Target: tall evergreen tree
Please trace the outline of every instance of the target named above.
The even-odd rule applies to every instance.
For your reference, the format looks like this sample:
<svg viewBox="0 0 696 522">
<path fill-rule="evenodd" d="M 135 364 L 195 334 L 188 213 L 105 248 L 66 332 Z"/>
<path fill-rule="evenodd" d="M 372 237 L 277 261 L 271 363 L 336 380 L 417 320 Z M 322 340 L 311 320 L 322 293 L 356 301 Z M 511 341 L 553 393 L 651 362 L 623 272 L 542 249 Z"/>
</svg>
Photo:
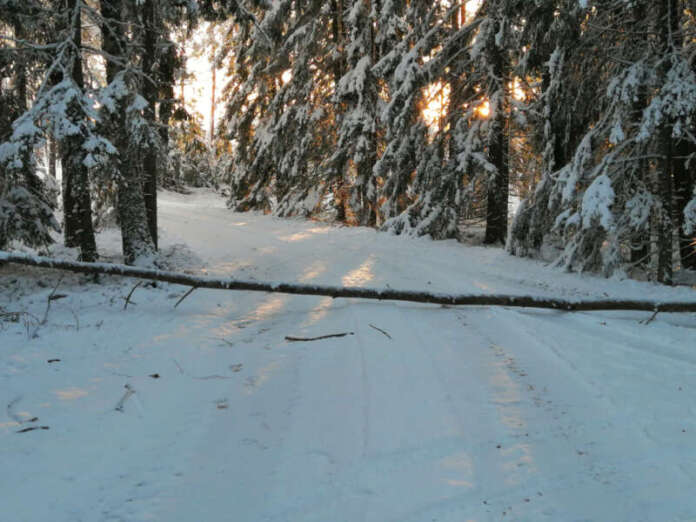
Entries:
<svg viewBox="0 0 696 522">
<path fill-rule="evenodd" d="M 142 113 L 148 106 L 147 101 L 135 91 L 137 78 L 133 69 L 126 66 L 131 58 L 128 53 L 130 47 L 127 30 L 137 15 L 138 6 L 130 0 L 100 0 L 102 47 L 107 56 L 112 57 L 106 64 L 106 78 L 108 85 L 102 93 L 102 102 L 105 109 L 104 119 L 107 123 L 107 132 L 118 151 L 116 170 L 118 192 L 117 197 L 117 208 L 121 228 L 123 252 L 126 263 L 132 264 L 149 260 L 155 252 L 155 245 L 148 225 L 146 205 L 143 188 L 143 177 L 140 163 L 144 146 L 151 142 L 150 128 Z"/>
<path fill-rule="evenodd" d="M 372 69 L 377 59 L 377 49 L 375 39 L 375 13 L 372 0 L 356 0 L 347 8 L 344 20 L 346 28 L 346 70 L 336 86 L 335 96 L 339 107 L 338 112 L 339 124 L 336 149 L 331 159 L 331 163 L 338 176 L 343 176 L 349 188 L 349 206 L 355 224 L 364 225 L 376 225 L 377 191 L 376 180 L 373 174 L 373 167 L 377 159 L 377 124 L 378 84 Z"/>
</svg>

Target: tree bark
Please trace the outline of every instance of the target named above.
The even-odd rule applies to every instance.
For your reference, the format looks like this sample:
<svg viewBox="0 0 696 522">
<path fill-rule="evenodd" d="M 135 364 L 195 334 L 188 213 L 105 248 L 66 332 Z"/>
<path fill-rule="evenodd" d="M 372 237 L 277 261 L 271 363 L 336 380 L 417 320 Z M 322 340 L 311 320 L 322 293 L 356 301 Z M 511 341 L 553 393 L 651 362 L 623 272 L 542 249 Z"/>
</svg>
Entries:
<svg viewBox="0 0 696 522">
<path fill-rule="evenodd" d="M 144 75 L 142 93 L 148 104 L 144 111 L 145 118 L 153 129 L 156 125 L 155 106 L 157 102 L 158 87 L 155 81 L 155 69 L 157 46 L 160 28 L 157 23 L 156 12 L 153 0 L 144 0 L 142 9 L 143 27 L 143 57 L 142 66 Z M 143 161 L 144 178 L 143 183 L 143 193 L 147 216 L 148 227 L 155 250 L 158 244 L 157 193 L 158 163 L 158 151 L 154 143 L 146 149 Z"/>
<path fill-rule="evenodd" d="M 62 177 L 65 245 L 71 247 L 78 246 L 80 250 L 80 259 L 84 261 L 94 261 L 97 257 L 97 251 L 92 219 L 91 200 L 88 170 L 83 161 L 85 156 L 81 134 L 66 139 L 61 148 Z M 77 0 L 67 0 L 68 14 L 75 25 L 71 27 L 74 52 L 71 75 L 76 87 L 81 93 L 84 89 L 84 81 L 81 52 L 82 42 L 82 33 L 81 12 L 74 12 L 80 8 Z M 73 101 L 68 112 L 79 119 L 86 118 L 77 102 Z"/>
<path fill-rule="evenodd" d="M 635 266 L 646 268 L 650 265 L 651 232 L 649 222 L 644 229 L 636 232 L 630 239 L 630 262 Z M 638 86 L 638 92 L 633 104 L 632 115 L 632 122 L 636 127 L 640 127 L 640 123 L 643 117 L 643 112 L 647 106 L 648 94 L 645 84 Z M 645 5 L 640 2 L 636 2 L 632 8 L 632 25 L 631 29 L 638 32 L 644 23 L 645 19 Z M 635 177 L 638 179 L 639 183 L 649 186 L 649 162 L 645 159 L 639 159 L 637 167 L 638 171 Z"/>
<path fill-rule="evenodd" d="M 671 284 L 673 275 L 672 259 L 673 255 L 672 191 L 672 156 L 673 156 L 671 135 L 672 135 L 671 125 L 665 125 L 659 130 L 658 146 L 661 157 L 658 163 L 656 190 L 660 203 L 657 218 L 657 255 L 658 259 L 657 272 L 657 281 L 666 284 Z"/>
<path fill-rule="evenodd" d="M 27 64 L 23 62 L 17 61 L 15 69 L 14 82 L 18 104 L 18 115 L 25 113 L 28 109 L 28 91 Z M 27 189 L 35 195 L 40 196 L 42 191 L 42 183 L 35 171 L 31 151 L 27 149 L 22 153 L 22 173 Z M 23 23 L 16 18 L 13 29 L 17 40 L 22 40 L 26 37 Z"/>
<path fill-rule="evenodd" d="M 542 297 L 508 295 L 443 294 L 409 290 L 379 289 L 356 287 L 341 287 L 286 283 L 276 283 L 220 278 L 205 277 L 160 270 L 105 263 L 85 263 L 17 253 L 0 252 L 0 263 L 4 262 L 90 274 L 101 274 L 159 281 L 196 288 L 266 292 L 299 295 L 325 296 L 335 298 L 359 298 L 372 300 L 403 301 L 456 306 L 497 306 L 535 308 L 572 311 L 628 310 L 655 312 L 696 312 L 696 300 L 690 301 L 667 302 L 654 300 L 624 300 L 620 299 L 580 300 L 575 301 Z"/>
<path fill-rule="evenodd" d="M 51 178 L 56 179 L 57 177 L 57 167 L 56 169 L 57 161 L 57 149 L 56 142 L 53 138 L 49 138 L 48 143 L 48 173 Z"/>
<path fill-rule="evenodd" d="M 673 187 L 672 172 L 674 160 L 673 127 L 673 121 L 664 121 L 658 130 L 657 147 L 660 158 L 657 164 L 657 175 L 655 190 L 660 204 L 657 217 L 657 256 L 658 260 L 656 277 L 659 283 L 671 284 L 673 276 L 673 236 L 674 232 L 673 213 Z M 667 0 L 660 2 L 657 14 L 658 33 L 664 56 L 659 77 L 666 78 L 669 71 L 669 63 L 668 56 L 676 52 L 674 37 L 674 24 L 677 19 L 677 0 Z"/>
<path fill-rule="evenodd" d="M 117 188 L 117 208 L 121 230 L 123 254 L 127 264 L 134 264 L 141 258 L 147 258 L 154 254 L 156 249 L 150 232 L 147 209 L 143 189 L 143 181 L 141 173 L 141 165 L 138 159 L 138 144 L 133 144 L 128 128 L 128 120 L 126 112 L 128 97 L 121 97 L 115 114 L 111 115 L 113 128 L 113 142 L 119 153 L 119 178 Z M 103 19 L 102 32 L 102 46 L 105 52 L 113 56 L 126 57 L 122 51 L 126 47 L 126 33 L 124 28 L 123 5 L 122 0 L 101 0 L 100 7 Z M 119 64 L 107 59 L 107 82 L 112 83 L 123 67 Z"/>
<path fill-rule="evenodd" d="M 346 66 L 345 61 L 345 51 L 344 47 L 345 35 L 343 18 L 344 14 L 344 0 L 331 0 L 331 9 L 333 13 L 332 24 L 332 37 L 336 51 L 332 65 L 334 79 L 334 83 L 337 87 L 345 71 Z"/>
<path fill-rule="evenodd" d="M 215 121 L 216 105 L 217 71 L 217 67 L 214 61 L 211 67 L 212 81 L 212 92 L 211 96 L 210 117 L 210 141 L 211 147 L 214 147 L 215 141 Z"/>
<path fill-rule="evenodd" d="M 169 140 L 169 123 L 173 112 L 175 93 L 174 94 L 176 59 L 176 49 L 174 43 L 170 41 L 167 41 L 162 44 L 167 47 L 163 49 L 158 66 L 158 82 L 161 90 L 160 94 L 159 117 L 159 128 L 161 144 L 161 154 L 162 168 L 166 172 L 168 168 Z"/>
<path fill-rule="evenodd" d="M 375 227 L 377 219 L 377 188 L 373 173 L 373 168 L 377 160 L 377 138 L 376 134 L 377 118 L 376 110 L 377 104 L 377 81 L 369 67 L 365 81 L 366 91 L 361 94 L 368 100 L 362 102 L 365 113 L 364 119 L 369 118 L 370 129 L 361 128 L 359 132 L 363 135 L 357 138 L 359 143 L 366 142 L 363 146 L 362 144 L 357 145 L 363 148 L 359 153 L 360 159 L 355 163 L 356 175 L 355 183 L 351 188 L 351 195 L 350 204 L 356 216 L 356 225 Z M 359 28 L 365 32 L 362 36 L 371 65 L 375 65 L 375 39 L 372 16 L 372 0 L 359 0 L 364 2 L 369 28 Z M 350 103 L 357 104 L 357 99 Z M 350 65 L 355 66 L 358 60 Z M 357 156 L 354 151 L 353 156 Z"/>
<path fill-rule="evenodd" d="M 673 167 L 674 189 L 674 224 L 677 233 L 679 254 L 682 268 L 696 270 L 696 238 L 687 236 L 684 231 L 685 217 L 684 212 L 693 194 L 696 183 L 696 145 L 689 139 L 680 139 L 675 146 L 675 155 Z M 683 13 L 681 8 L 686 6 L 674 5 L 674 13 L 670 13 L 670 30 L 675 50 L 684 51 L 684 36 L 681 27 L 682 22 L 677 13 Z M 691 133 L 695 131 L 696 127 L 692 126 Z"/>
<path fill-rule="evenodd" d="M 674 177 L 674 221 L 678 236 L 681 265 L 683 269 L 696 270 L 696 239 L 687 235 L 684 231 L 685 216 L 684 211 L 692 197 L 696 180 L 695 172 L 696 148 L 692 142 L 685 140 L 680 140 L 676 146 L 676 156 L 673 169 Z"/>
<path fill-rule="evenodd" d="M 509 77 L 507 60 L 504 54 L 505 50 L 497 46 L 494 37 L 488 44 L 493 70 L 493 81 L 498 85 L 491 98 L 491 128 L 489 132 L 489 161 L 496 167 L 496 172 L 489 179 L 487 194 L 486 228 L 484 242 L 486 244 L 505 243 L 507 238 L 508 213 L 509 171 L 509 137 L 507 81 Z M 496 34 L 500 28 L 500 22 L 496 22 Z"/>
</svg>

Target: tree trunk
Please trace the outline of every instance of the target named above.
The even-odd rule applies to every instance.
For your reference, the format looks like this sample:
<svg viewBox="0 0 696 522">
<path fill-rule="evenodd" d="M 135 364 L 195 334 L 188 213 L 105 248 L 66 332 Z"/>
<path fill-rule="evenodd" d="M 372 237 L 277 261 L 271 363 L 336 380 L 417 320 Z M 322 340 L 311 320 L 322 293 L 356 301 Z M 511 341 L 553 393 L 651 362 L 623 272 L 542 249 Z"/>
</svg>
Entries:
<svg viewBox="0 0 696 522">
<path fill-rule="evenodd" d="M 157 101 L 158 87 L 155 81 L 154 67 L 160 28 L 158 27 L 155 8 L 153 0 L 144 0 L 142 10 L 144 36 L 143 40 L 143 58 L 142 65 L 143 71 L 146 76 L 143 81 L 142 95 L 148 103 L 144 112 L 145 118 L 153 130 L 156 124 L 155 107 Z M 158 152 L 156 144 L 152 144 L 146 149 L 143 161 L 144 178 L 143 189 L 148 227 L 155 249 L 158 247 L 157 190 L 158 166 Z"/>
<path fill-rule="evenodd" d="M 672 260 L 673 254 L 673 244 L 672 199 L 673 194 L 672 183 L 672 165 L 673 161 L 672 140 L 672 126 L 664 123 L 659 132 L 658 147 L 660 158 L 658 162 L 657 180 L 655 189 L 660 203 L 658 214 L 656 219 L 657 223 L 656 229 L 657 235 L 657 255 L 658 259 L 657 270 L 657 281 L 666 284 L 672 284 L 673 272 Z"/>
<path fill-rule="evenodd" d="M 696 146 L 690 139 L 680 139 L 675 146 L 675 155 L 673 168 L 674 184 L 674 224 L 677 233 L 679 253 L 682 268 L 696 270 L 696 238 L 688 236 L 684 231 L 685 217 L 684 212 L 693 195 L 696 184 Z M 675 48 L 680 51 L 684 49 L 684 37 L 680 29 L 681 21 L 676 14 L 683 11 L 677 5 L 670 21 L 671 32 Z M 692 126 L 691 133 L 695 131 L 696 127 Z"/>
<path fill-rule="evenodd" d="M 82 263 L 17 253 L 0 252 L 0 261 L 47 268 L 65 270 L 79 273 L 111 275 L 159 281 L 196 288 L 281 293 L 293 295 L 325 296 L 335 298 L 357 298 L 375 300 L 403 301 L 456 306 L 491 306 L 524 307 L 571 311 L 624 310 L 656 312 L 696 312 L 696 301 L 667 302 L 651 300 L 625 300 L 608 298 L 600 300 L 567 300 L 534 296 L 512 295 L 441 294 L 422 291 L 355 287 L 341 287 L 286 283 L 269 283 L 256 281 L 205 277 L 161 270 L 102 263 Z"/>
<path fill-rule="evenodd" d="M 71 247 L 78 246 L 81 252 L 79 257 L 84 261 L 94 261 L 97 257 L 97 251 L 92 219 L 91 200 L 88 170 L 83 161 L 85 156 L 81 135 L 68 137 L 61 147 L 62 176 L 65 244 Z M 74 53 L 71 72 L 73 82 L 78 90 L 83 91 L 84 83 L 81 52 L 82 40 L 82 29 L 80 8 L 77 0 L 67 0 L 68 10 L 71 22 L 75 25 L 71 27 Z M 81 114 L 82 110 L 77 102 L 73 102 L 74 107 L 70 107 L 69 113 Z"/>
<path fill-rule="evenodd" d="M 18 104 L 18 115 L 25 113 L 28 109 L 28 92 L 27 69 L 26 64 L 18 60 L 15 65 L 14 87 L 15 87 Z M 42 191 L 42 184 L 34 169 L 34 164 L 32 160 L 32 152 L 27 149 L 22 154 L 22 176 L 24 180 L 26 188 L 35 195 L 40 196 Z M 22 40 L 26 37 L 22 23 L 18 19 L 13 27 L 16 40 Z"/>
<path fill-rule="evenodd" d="M 673 244 L 674 224 L 672 219 L 673 213 L 673 184 L 672 175 L 674 150 L 673 143 L 673 121 L 664 121 L 659 127 L 657 142 L 657 148 L 660 158 L 657 164 L 656 193 L 660 204 L 657 219 L 657 281 L 666 284 L 671 284 L 673 276 Z M 676 0 L 666 0 L 659 3 L 657 20 L 658 28 L 657 33 L 661 41 L 664 52 L 663 63 L 659 77 L 665 79 L 669 71 L 669 62 L 666 58 L 677 51 L 675 47 L 674 35 L 675 21 L 678 25 Z"/>
<path fill-rule="evenodd" d="M 363 226 L 376 226 L 377 189 L 373 173 L 373 168 L 377 160 L 376 127 L 377 117 L 376 110 L 377 102 L 376 79 L 372 73 L 368 72 L 365 81 L 366 90 L 363 94 L 368 101 L 363 101 L 362 109 L 366 112 L 365 119 L 369 118 L 372 129 L 361 128 L 359 142 L 368 142 L 360 154 L 361 158 L 355 165 L 356 171 L 356 181 L 351 190 L 351 197 L 350 204 L 357 217 L 357 224 Z M 372 9 L 372 0 L 359 0 L 365 2 L 365 9 L 368 14 L 369 28 L 360 28 L 365 31 L 363 37 L 368 40 L 365 42 L 371 65 L 375 63 L 375 38 L 371 15 Z"/>
<path fill-rule="evenodd" d="M 651 234 L 650 225 L 648 222 L 643 230 L 639 231 L 633 235 L 630 240 L 630 261 L 632 265 L 645 268 L 649 266 L 650 262 Z M 640 85 L 636 98 L 633 104 L 632 115 L 632 123 L 638 127 L 643 117 L 643 112 L 647 105 L 647 90 L 645 85 Z M 639 31 L 645 19 L 645 5 L 637 1 L 632 10 L 633 18 L 633 30 Z M 639 182 L 649 186 L 649 165 L 648 161 L 644 159 L 639 159 L 637 168 L 639 170 L 635 176 Z"/>
<path fill-rule="evenodd" d="M 332 36 L 336 50 L 335 55 L 336 56 L 333 62 L 333 70 L 334 82 L 337 87 L 345 71 L 344 60 L 345 55 L 343 50 L 344 40 L 343 15 L 343 0 L 331 0 L 331 4 L 334 17 L 332 21 Z"/>
<path fill-rule="evenodd" d="M 137 146 L 131 142 L 126 111 L 128 96 L 120 98 L 116 112 L 111 116 L 113 128 L 113 142 L 119 153 L 119 177 L 117 189 L 117 208 L 121 229 L 123 253 L 126 264 L 133 264 L 141 260 L 146 260 L 155 253 L 155 248 L 148 224 L 148 218 L 143 190 L 143 180 L 137 158 Z M 126 58 L 121 50 L 126 48 L 126 39 L 124 25 L 122 0 L 101 0 L 100 7 L 103 19 L 102 32 L 102 46 L 105 52 L 111 55 Z M 106 62 L 107 82 L 112 83 L 122 68 L 121 64 L 111 61 Z"/>
<path fill-rule="evenodd" d="M 680 139 L 676 146 L 673 171 L 674 175 L 674 221 L 678 236 L 681 265 L 684 269 L 696 270 L 696 239 L 687 235 L 684 231 L 685 218 L 684 211 L 693 195 L 696 178 L 694 171 L 696 167 L 696 148 L 692 142 Z"/>
<path fill-rule="evenodd" d="M 169 140 L 169 123 L 173 112 L 175 92 L 174 94 L 176 60 L 175 47 L 172 41 L 167 41 L 163 44 L 167 46 L 162 52 L 159 64 L 159 69 L 158 73 L 160 89 L 161 89 L 159 111 L 159 128 L 161 144 L 161 153 L 162 168 L 166 172 L 168 168 Z"/>
<path fill-rule="evenodd" d="M 76 209 L 76 203 L 73 194 L 71 177 L 73 173 L 69 159 L 71 153 L 66 143 L 61 149 L 62 180 L 61 185 L 62 200 L 64 219 L 63 225 L 64 243 L 65 246 L 71 248 L 77 247 L 79 243 L 78 236 L 79 224 L 77 218 L 78 213 Z"/>
<path fill-rule="evenodd" d="M 48 143 L 48 173 L 51 178 L 56 179 L 57 177 L 57 149 L 56 142 L 53 138 L 49 138 Z"/>
<path fill-rule="evenodd" d="M 216 89 L 217 71 L 215 62 L 214 61 L 211 68 L 212 78 L 212 91 L 211 95 L 210 118 L 210 143 L 212 147 L 214 147 L 215 141 L 215 125 L 216 99 Z"/>
<path fill-rule="evenodd" d="M 489 160 L 496 169 L 495 173 L 490 176 L 488 185 L 487 198 L 486 228 L 484 242 L 486 244 L 505 243 L 507 238 L 509 178 L 509 164 L 508 160 L 509 146 L 509 137 L 507 81 L 509 77 L 507 60 L 504 54 L 504 50 L 497 46 L 496 41 L 490 41 L 488 47 L 493 68 L 493 73 L 497 88 L 490 98 L 491 116 L 489 135 Z M 499 30 L 500 23 L 495 24 Z"/>
</svg>

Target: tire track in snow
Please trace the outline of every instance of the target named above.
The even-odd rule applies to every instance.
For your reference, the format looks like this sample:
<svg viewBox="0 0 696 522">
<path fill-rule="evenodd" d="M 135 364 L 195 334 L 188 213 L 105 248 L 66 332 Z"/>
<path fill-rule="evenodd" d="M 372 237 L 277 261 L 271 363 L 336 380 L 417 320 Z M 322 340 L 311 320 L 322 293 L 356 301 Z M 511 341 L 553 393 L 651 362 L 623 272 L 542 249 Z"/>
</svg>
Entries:
<svg viewBox="0 0 696 522">
<path fill-rule="evenodd" d="M 494 320 L 486 324 L 486 333 L 492 341 L 508 347 L 525 370 L 524 382 L 547 389 L 553 405 L 550 409 L 540 410 L 537 424 L 557 427 L 549 438 L 540 432 L 541 438 L 535 441 L 541 462 L 540 468 L 544 474 L 554 473 L 563 463 L 563 456 L 577 451 L 577 458 L 565 460 L 567 479 L 559 484 L 549 483 L 549 491 L 568 515 L 568 505 L 592 519 L 637 520 L 651 520 L 648 506 L 654 509 L 664 502 L 683 502 L 686 493 L 666 484 L 685 484 L 687 476 L 675 463 L 665 462 L 665 452 L 646 436 L 639 423 L 627 409 L 625 399 L 612 393 L 612 389 L 586 377 L 581 366 L 565 357 L 574 352 L 568 346 L 563 356 L 551 338 L 556 329 L 564 330 L 564 339 L 573 339 L 573 346 L 580 346 L 573 332 L 565 331 L 566 321 L 561 319 L 549 330 L 538 321 L 523 325 L 513 318 L 520 314 L 503 309 L 490 312 Z M 641 490 L 642 504 L 638 505 L 624 494 Z M 572 480 L 576 481 L 572 493 L 559 486 Z M 652 476 L 671 477 L 671 481 L 655 481 Z M 611 376 L 620 377 L 620 373 L 612 371 Z"/>
</svg>

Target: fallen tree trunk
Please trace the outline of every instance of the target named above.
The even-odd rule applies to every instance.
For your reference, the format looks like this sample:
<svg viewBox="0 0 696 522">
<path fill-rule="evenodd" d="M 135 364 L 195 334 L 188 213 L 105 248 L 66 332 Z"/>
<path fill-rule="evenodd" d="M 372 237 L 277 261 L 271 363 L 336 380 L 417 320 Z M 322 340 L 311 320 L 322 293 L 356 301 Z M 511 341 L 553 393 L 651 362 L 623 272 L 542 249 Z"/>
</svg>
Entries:
<svg viewBox="0 0 696 522">
<path fill-rule="evenodd" d="M 100 274 L 153 280 L 197 288 L 270 292 L 300 295 L 325 296 L 335 298 L 360 298 L 364 299 L 405 301 L 456 306 L 468 305 L 487 306 L 524 307 L 573 311 L 628 310 L 656 312 L 696 312 L 696 301 L 666 302 L 651 300 L 628 300 L 614 299 L 592 300 L 567 300 L 544 297 L 505 295 L 438 294 L 420 291 L 355 287 L 340 287 L 304 284 L 264 282 L 226 278 L 218 278 L 199 276 L 155 269 L 104 263 L 87 263 L 14 253 L 0 252 L 0 263 L 4 262 L 91 274 Z"/>
</svg>

